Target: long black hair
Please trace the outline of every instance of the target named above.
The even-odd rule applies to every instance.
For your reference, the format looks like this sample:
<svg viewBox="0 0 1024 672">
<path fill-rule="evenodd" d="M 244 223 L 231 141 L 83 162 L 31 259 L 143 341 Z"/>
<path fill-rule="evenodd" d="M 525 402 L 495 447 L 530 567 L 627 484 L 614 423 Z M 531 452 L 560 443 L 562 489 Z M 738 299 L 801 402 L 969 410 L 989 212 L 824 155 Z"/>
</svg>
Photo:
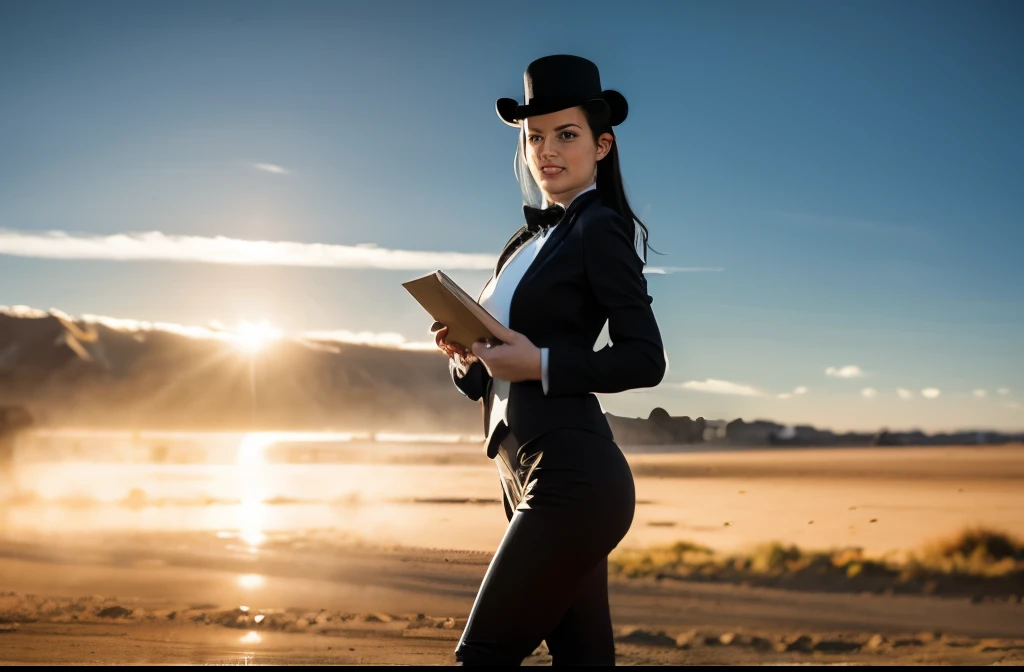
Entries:
<svg viewBox="0 0 1024 672">
<path fill-rule="evenodd" d="M 633 211 L 629 204 L 621 174 L 617 139 L 609 120 L 607 105 L 582 105 L 582 107 L 595 142 L 603 133 L 609 133 L 615 138 L 607 155 L 597 163 L 596 188 L 604 205 L 616 212 L 627 221 L 635 224 L 637 235 L 642 245 L 644 263 L 647 264 L 647 256 L 649 231 L 646 226 Z"/>
</svg>

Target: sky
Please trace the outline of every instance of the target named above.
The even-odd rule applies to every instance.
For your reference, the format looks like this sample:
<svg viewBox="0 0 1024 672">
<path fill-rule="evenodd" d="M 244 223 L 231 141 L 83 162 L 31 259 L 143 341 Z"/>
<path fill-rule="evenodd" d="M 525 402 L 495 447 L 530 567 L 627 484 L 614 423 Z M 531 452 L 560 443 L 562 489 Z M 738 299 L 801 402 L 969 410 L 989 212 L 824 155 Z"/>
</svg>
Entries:
<svg viewBox="0 0 1024 672">
<path fill-rule="evenodd" d="M 630 117 L 616 130 L 630 203 L 651 231 L 649 286 L 670 366 L 658 388 L 601 396 L 604 409 L 642 417 L 657 405 L 676 415 L 773 420 L 839 429 L 1024 429 L 1024 187 L 1024 4 L 1012 1 L 712 2 L 308 2 L 298 1 L 61 2 L 0 0 L 0 304 L 185 325 L 265 321 L 287 334 L 337 330 L 412 345 L 428 341 L 430 319 L 399 283 L 440 268 L 475 295 L 505 240 L 522 222 L 521 196 L 512 171 L 516 136 L 493 112 L 496 97 L 523 97 L 522 72 L 534 58 L 555 53 L 579 54 L 598 63 L 603 85 L 625 94 Z"/>
</svg>

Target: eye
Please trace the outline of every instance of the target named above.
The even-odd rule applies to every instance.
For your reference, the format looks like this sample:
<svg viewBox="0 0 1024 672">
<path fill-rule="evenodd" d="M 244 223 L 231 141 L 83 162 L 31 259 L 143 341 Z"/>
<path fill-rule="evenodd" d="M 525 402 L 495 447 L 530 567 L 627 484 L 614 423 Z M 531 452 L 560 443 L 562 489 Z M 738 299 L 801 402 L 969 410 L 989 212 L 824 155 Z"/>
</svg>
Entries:
<svg viewBox="0 0 1024 672">
<path fill-rule="evenodd" d="M 533 134 L 528 136 L 528 140 L 530 143 L 534 143 L 534 144 L 538 142 L 542 139 L 540 135 Z"/>
<path fill-rule="evenodd" d="M 560 138 L 565 141 L 571 140 L 576 138 L 577 134 L 572 131 L 567 130 L 560 133 Z"/>
</svg>

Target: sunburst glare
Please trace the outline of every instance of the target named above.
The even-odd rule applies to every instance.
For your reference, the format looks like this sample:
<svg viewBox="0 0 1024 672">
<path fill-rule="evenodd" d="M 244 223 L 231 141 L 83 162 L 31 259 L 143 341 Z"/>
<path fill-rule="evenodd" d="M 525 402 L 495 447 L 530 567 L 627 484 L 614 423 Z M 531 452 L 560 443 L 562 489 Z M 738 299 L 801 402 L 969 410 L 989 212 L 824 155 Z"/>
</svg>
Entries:
<svg viewBox="0 0 1024 672">
<path fill-rule="evenodd" d="M 238 348 L 247 354 L 255 354 L 264 348 L 270 343 L 281 337 L 282 333 L 264 321 L 258 324 L 243 322 L 239 324 L 235 334 L 235 342 Z"/>
</svg>

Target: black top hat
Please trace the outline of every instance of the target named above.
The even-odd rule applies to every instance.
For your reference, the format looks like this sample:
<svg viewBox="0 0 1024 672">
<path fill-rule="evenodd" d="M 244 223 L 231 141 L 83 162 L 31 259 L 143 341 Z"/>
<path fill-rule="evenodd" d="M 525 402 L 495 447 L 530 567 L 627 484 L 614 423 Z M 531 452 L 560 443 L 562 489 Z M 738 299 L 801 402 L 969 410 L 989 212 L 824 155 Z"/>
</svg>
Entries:
<svg viewBox="0 0 1024 672">
<path fill-rule="evenodd" d="M 597 66 L 587 59 L 569 55 L 551 55 L 536 60 L 528 66 L 524 75 L 525 93 L 525 104 L 521 105 L 512 98 L 501 98 L 496 101 L 496 113 L 506 124 L 518 127 L 523 119 L 532 116 L 541 115 L 581 105 L 600 105 L 606 108 L 611 126 L 616 126 L 625 120 L 628 110 L 627 102 L 623 95 L 613 90 L 602 90 Z"/>
</svg>

